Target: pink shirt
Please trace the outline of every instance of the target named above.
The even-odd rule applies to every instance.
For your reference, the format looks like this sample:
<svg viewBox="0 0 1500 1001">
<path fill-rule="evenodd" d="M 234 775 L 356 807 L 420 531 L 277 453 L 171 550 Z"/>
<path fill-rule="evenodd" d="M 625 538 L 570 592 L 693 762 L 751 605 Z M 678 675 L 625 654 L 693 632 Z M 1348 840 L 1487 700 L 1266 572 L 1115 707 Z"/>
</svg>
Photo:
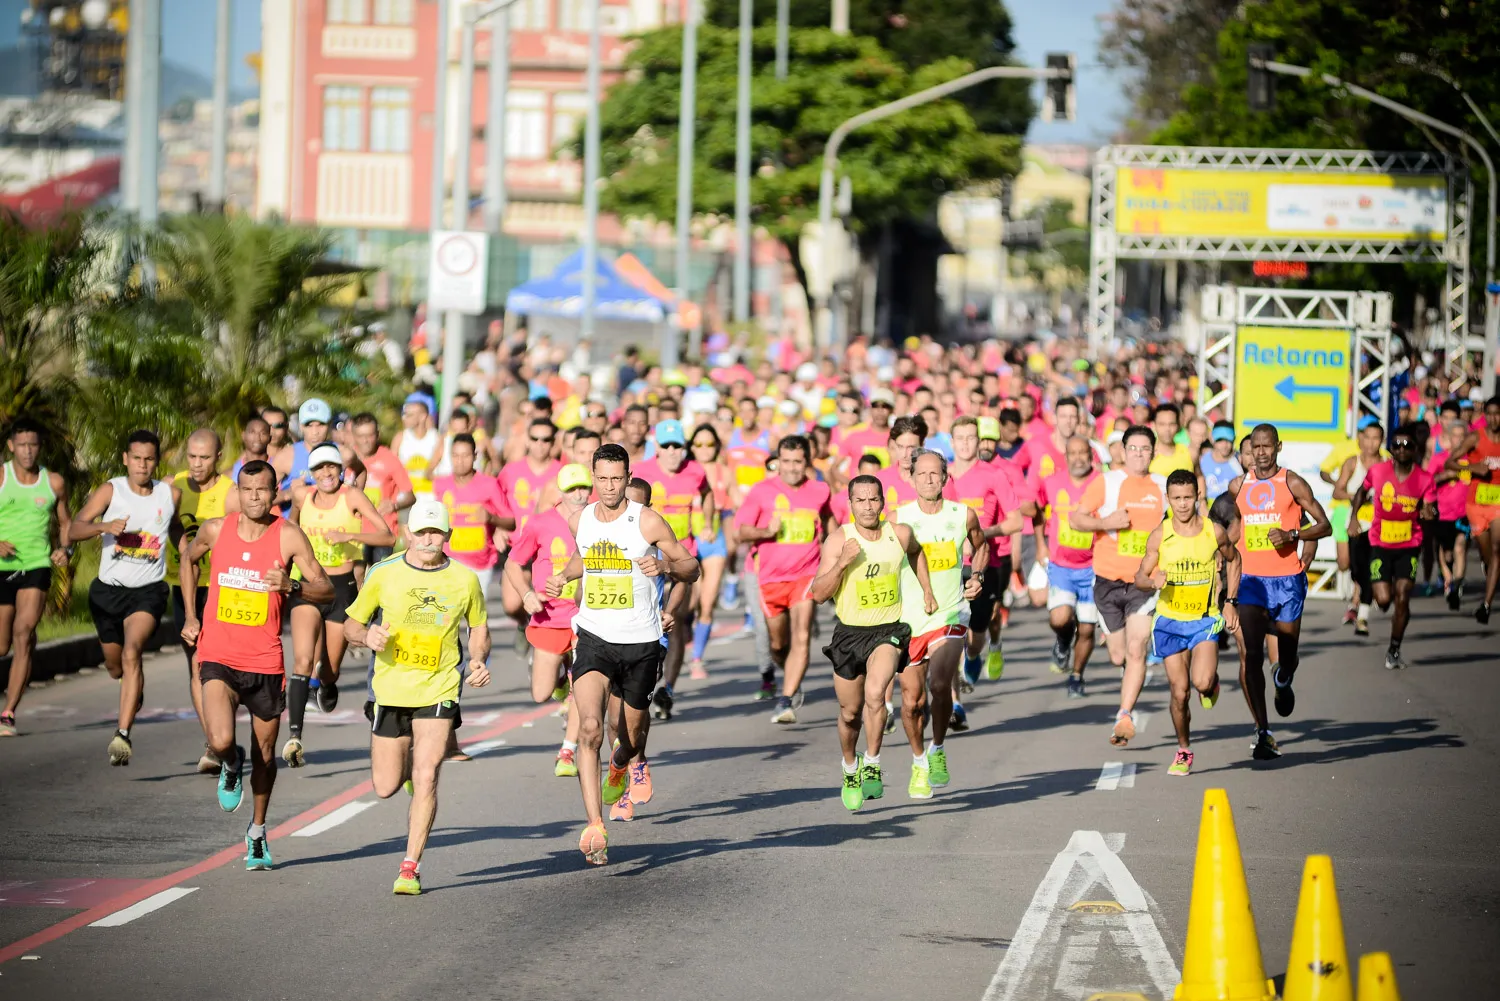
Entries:
<svg viewBox="0 0 1500 1001">
<path fill-rule="evenodd" d="M 1046 517 L 1046 534 L 1050 545 L 1049 560 L 1064 568 L 1079 569 L 1091 567 L 1093 560 L 1094 533 L 1073 529 L 1069 524 L 1069 517 L 1077 508 L 1088 485 L 1100 474 L 1095 470 L 1080 484 L 1074 482 L 1069 471 L 1065 468 L 1039 481 L 1036 496 L 1037 503 L 1042 504 Z"/>
<path fill-rule="evenodd" d="M 991 464 L 998 467 L 1006 477 L 1012 489 L 1014 496 L 1018 499 L 1028 496 L 1025 475 L 1018 461 L 1020 454 L 1018 453 L 1016 458 L 1006 459 L 997 455 Z M 1011 554 L 1011 537 L 1005 537 L 1005 545 L 992 552 L 992 556 L 1001 556 Z M 1034 527 L 1029 519 L 1024 519 L 1020 535 L 1034 535 Z"/>
<path fill-rule="evenodd" d="M 566 520 L 558 509 L 553 508 L 528 519 L 527 526 L 514 536 L 509 558 L 524 566 L 530 566 L 533 574 L 533 586 L 543 600 L 542 610 L 531 617 L 530 624 L 546 628 L 570 628 L 577 609 L 578 581 L 570 582 L 558 599 L 547 599 L 541 587 L 536 586 L 552 575 L 561 573 L 576 550 L 576 542 Z"/>
<path fill-rule="evenodd" d="M 449 512 L 452 531 L 445 550 L 450 557 L 474 570 L 486 570 L 496 563 L 498 555 L 486 512 L 502 518 L 508 514 L 498 481 L 482 473 L 475 473 L 466 485 L 457 486 L 453 475 L 438 477 L 433 481 L 433 496 L 440 499 Z"/>
<path fill-rule="evenodd" d="M 383 444 L 370 457 L 360 457 L 367 471 L 365 493 L 377 507 L 384 501 L 393 500 L 401 493 L 408 493 L 413 491 L 409 475 L 395 454 Z M 393 512 L 383 517 L 389 529 L 395 530 L 398 523 L 398 512 Z"/>
<path fill-rule="evenodd" d="M 541 473 L 534 473 L 527 459 L 523 458 L 505 464 L 499 476 L 499 481 L 508 513 L 516 519 L 516 530 L 522 529 L 532 514 L 545 486 L 555 480 L 562 463 L 556 460 L 549 462 Z"/>
<path fill-rule="evenodd" d="M 950 477 L 950 484 L 954 486 L 959 501 L 975 511 L 982 530 L 987 530 L 1004 519 L 1007 514 L 1018 506 L 1017 499 L 1009 478 L 992 464 L 976 461 L 974 465 L 961 476 Z M 989 540 L 991 562 L 1011 552 L 1011 540 L 1009 536 L 997 536 Z"/>
<path fill-rule="evenodd" d="M 1027 496 L 1036 493 L 1039 487 L 1039 482 L 1066 468 L 1065 455 L 1053 444 L 1052 435 L 1049 430 L 1047 433 L 1036 437 L 1029 438 L 1017 458 L 1026 474 L 1028 487 Z"/>
<path fill-rule="evenodd" d="M 809 577 L 816 574 L 826 519 L 832 516 L 830 490 L 826 483 L 809 478 L 793 489 L 777 476 L 761 482 L 751 489 L 736 515 L 736 524 L 764 528 L 768 528 L 773 517 L 780 517 L 779 541 L 755 543 L 753 547 L 761 583 L 773 583 Z M 844 507 L 847 513 L 847 494 Z"/>
<path fill-rule="evenodd" d="M 687 459 L 676 473 L 665 472 L 658 459 L 650 459 L 640 463 L 632 473 L 652 484 L 651 505 L 666 521 L 678 539 L 696 556 L 697 541 L 691 532 L 691 517 L 695 503 L 707 488 L 707 476 L 700 463 Z"/>
<path fill-rule="evenodd" d="M 1439 521 L 1455 521 L 1465 516 L 1468 490 L 1468 484 L 1463 481 L 1463 474 L 1435 487 Z M 1449 453 L 1441 451 L 1434 455 L 1427 469 L 1435 481 L 1449 457 Z"/>
<path fill-rule="evenodd" d="M 1423 504 L 1436 501 L 1436 492 L 1432 475 L 1419 466 L 1415 466 L 1405 480 L 1397 480 L 1393 460 L 1388 460 L 1369 469 L 1362 486 L 1370 492 L 1374 513 L 1369 532 L 1370 544 L 1375 547 L 1391 549 L 1413 549 L 1419 547 L 1422 541 L 1420 510 Z"/>
<path fill-rule="evenodd" d="M 840 456 L 849 458 L 848 472 L 851 478 L 856 471 L 859 457 L 867 453 L 878 456 L 881 460 L 883 468 L 888 468 L 890 463 L 888 446 L 889 442 L 889 429 L 881 430 L 866 426 L 844 435 L 839 447 Z"/>
</svg>

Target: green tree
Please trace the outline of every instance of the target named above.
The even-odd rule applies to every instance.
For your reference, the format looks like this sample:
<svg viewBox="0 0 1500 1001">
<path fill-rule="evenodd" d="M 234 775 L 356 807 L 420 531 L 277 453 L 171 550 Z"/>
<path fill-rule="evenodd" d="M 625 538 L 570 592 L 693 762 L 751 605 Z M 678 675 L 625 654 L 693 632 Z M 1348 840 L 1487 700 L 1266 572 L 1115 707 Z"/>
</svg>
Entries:
<svg viewBox="0 0 1500 1001">
<path fill-rule="evenodd" d="M 817 216 L 822 153 L 828 136 L 839 123 L 860 112 L 969 72 L 970 65 L 954 58 L 909 73 L 868 37 L 835 35 L 826 29 L 792 31 L 789 76 L 778 82 L 773 73 L 774 26 L 754 32 L 755 77 L 752 86 L 752 151 L 757 166 L 751 186 L 753 220 L 786 245 L 805 289 L 807 283 L 797 246 L 804 225 Z M 955 100 L 938 101 L 853 133 L 840 150 L 840 171 L 852 179 L 853 228 L 862 234 L 896 219 L 927 218 L 941 195 L 979 181 L 1013 175 L 1019 166 L 1020 138 L 980 132 L 966 108 Z M 679 27 L 646 33 L 630 54 L 625 80 L 611 89 L 601 109 L 603 173 L 610 180 L 601 200 L 606 208 L 628 217 L 674 220 L 681 40 Z M 700 29 L 694 177 L 694 212 L 720 218 L 733 216 L 737 33 L 706 25 Z"/>
<path fill-rule="evenodd" d="M 908 71 L 953 58 L 962 59 L 976 68 L 1010 64 L 1014 53 L 1013 20 L 1002 0 L 850 0 L 850 29 L 856 35 L 873 39 Z M 1028 83 L 1021 81 L 998 81 L 974 88 L 954 97 L 968 108 L 980 131 L 1023 136 L 1035 112 Z M 831 18 L 831 5 L 820 0 L 798 0 L 790 5 L 789 22 L 793 28 L 828 28 Z M 736 29 L 739 22 L 739 0 L 707 0 L 706 21 L 722 28 Z M 777 0 L 754 0 L 753 24 L 762 27 L 775 24 Z"/>
<path fill-rule="evenodd" d="M 1041 222 L 1042 234 L 1040 246 L 1021 255 L 1026 271 L 1047 289 L 1081 289 L 1085 286 L 1089 265 L 1088 229 L 1075 223 L 1073 219 L 1074 204 L 1067 199 L 1051 198 L 1029 210 L 1023 218 Z"/>
</svg>

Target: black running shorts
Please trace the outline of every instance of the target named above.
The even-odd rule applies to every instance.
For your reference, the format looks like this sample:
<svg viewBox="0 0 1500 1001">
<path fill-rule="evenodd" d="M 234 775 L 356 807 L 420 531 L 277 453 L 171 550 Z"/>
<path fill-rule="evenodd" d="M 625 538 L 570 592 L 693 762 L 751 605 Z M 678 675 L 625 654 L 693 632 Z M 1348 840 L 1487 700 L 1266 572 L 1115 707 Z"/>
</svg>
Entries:
<svg viewBox="0 0 1500 1001">
<path fill-rule="evenodd" d="M 203 684 L 216 680 L 225 683 L 235 696 L 238 704 L 245 707 L 255 718 L 266 721 L 279 719 L 286 707 L 285 686 L 285 675 L 281 673 L 270 674 L 242 671 L 217 662 L 201 662 L 200 667 L 200 678 Z"/>
<path fill-rule="evenodd" d="M 353 571 L 346 574 L 333 575 L 329 577 L 334 589 L 334 596 L 329 602 L 317 603 L 305 600 L 299 594 L 290 597 L 289 606 L 293 609 L 304 606 L 318 609 L 324 621 L 330 623 L 341 624 L 347 620 L 347 609 L 354 601 L 358 593 L 358 585 Z"/>
<path fill-rule="evenodd" d="M 889 644 L 897 648 L 899 653 L 896 669 L 897 674 L 901 673 L 909 663 L 911 633 L 910 626 L 901 621 L 871 626 L 849 626 L 836 619 L 830 643 L 822 648 L 824 654 L 831 661 L 835 675 L 846 680 L 857 680 L 866 673 L 870 655 L 879 647 Z"/>
<path fill-rule="evenodd" d="M 123 645 L 125 639 L 124 622 L 133 615 L 140 613 L 149 614 L 153 620 L 151 631 L 155 630 L 166 611 L 169 590 L 165 580 L 138 587 L 126 587 L 109 584 L 97 579 L 90 585 L 89 598 L 90 612 L 101 644 Z"/>
<path fill-rule="evenodd" d="M 652 693 L 661 677 L 665 648 L 657 641 L 626 644 L 610 643 L 581 628 L 577 632 L 577 644 L 574 650 L 573 674 L 575 682 L 592 672 L 599 672 L 608 679 L 611 694 L 621 698 L 631 709 L 644 710 L 649 706 Z"/>
<path fill-rule="evenodd" d="M 15 606 L 18 591 L 32 589 L 43 591 L 44 596 L 50 589 L 53 571 L 51 565 L 44 567 L 21 571 L 0 571 L 0 606 Z"/>
<path fill-rule="evenodd" d="M 971 628 L 977 632 L 986 630 L 992 621 L 994 610 L 1000 603 L 1012 575 L 1012 557 L 1008 554 L 990 563 L 984 570 L 980 592 L 970 602 L 971 617 L 970 622 Z"/>
<path fill-rule="evenodd" d="M 451 700 L 422 707 L 393 707 L 380 705 L 373 701 L 367 701 L 364 710 L 366 718 L 371 722 L 371 731 L 374 736 L 393 738 L 412 737 L 412 720 L 417 719 L 442 719 L 452 721 L 454 731 L 461 726 L 461 710 L 457 700 Z"/>
</svg>

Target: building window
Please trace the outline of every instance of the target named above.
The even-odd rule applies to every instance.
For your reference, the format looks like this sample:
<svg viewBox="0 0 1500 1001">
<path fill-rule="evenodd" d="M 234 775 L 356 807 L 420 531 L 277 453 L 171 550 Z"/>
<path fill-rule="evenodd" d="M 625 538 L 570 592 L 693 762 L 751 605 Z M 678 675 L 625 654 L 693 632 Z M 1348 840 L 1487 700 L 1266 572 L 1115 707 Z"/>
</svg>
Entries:
<svg viewBox="0 0 1500 1001">
<path fill-rule="evenodd" d="M 592 0 L 558 0 L 559 20 L 558 30 L 585 33 L 591 30 Z M 601 34 L 618 36 L 630 33 L 630 11 L 628 7 L 601 4 L 600 21 Z"/>
<path fill-rule="evenodd" d="M 410 124 L 411 96 L 408 88 L 383 86 L 372 88 L 371 93 L 369 148 L 371 152 L 384 153 L 410 153 Z"/>
<path fill-rule="evenodd" d="M 551 0 L 518 0 L 510 8 L 511 26 L 512 30 L 545 31 L 549 29 L 549 16 Z"/>
<path fill-rule="evenodd" d="M 367 24 L 367 0 L 327 0 L 326 17 L 326 22 L 330 24 Z"/>
<path fill-rule="evenodd" d="M 414 19 L 413 0 L 373 0 L 373 23 L 380 25 L 408 26 L 412 24 Z"/>
<path fill-rule="evenodd" d="M 554 152 L 561 146 L 577 137 L 581 132 L 582 126 L 587 114 L 587 94 L 572 92 L 560 92 L 553 95 L 553 104 L 551 148 Z"/>
<path fill-rule="evenodd" d="M 507 131 L 506 140 L 508 156 L 520 160 L 542 160 L 548 158 L 546 96 L 543 91 L 513 90 L 509 95 L 507 108 L 506 125 Z"/>
<path fill-rule="evenodd" d="M 325 86 L 323 92 L 323 128 L 322 147 L 324 151 L 356 151 L 362 148 L 363 115 L 361 88 L 354 86 Z"/>
</svg>

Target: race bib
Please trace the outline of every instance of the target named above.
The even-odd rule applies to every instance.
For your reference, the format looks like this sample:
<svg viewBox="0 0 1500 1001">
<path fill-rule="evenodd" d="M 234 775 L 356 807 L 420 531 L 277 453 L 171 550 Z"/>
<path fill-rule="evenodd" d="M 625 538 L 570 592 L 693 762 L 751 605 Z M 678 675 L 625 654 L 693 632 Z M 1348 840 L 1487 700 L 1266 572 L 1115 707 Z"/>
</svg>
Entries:
<svg viewBox="0 0 1500 1001">
<path fill-rule="evenodd" d="M 1071 528 L 1066 517 L 1060 517 L 1058 524 L 1058 535 L 1056 541 L 1058 545 L 1067 548 L 1086 550 L 1091 549 L 1093 542 L 1093 533 L 1078 530 Z M 1144 556 L 1144 548 L 1140 554 Z M 1122 544 L 1121 552 L 1124 552 Z"/>
<path fill-rule="evenodd" d="M 392 658 L 397 665 L 425 671 L 435 672 L 439 670 L 443 637 L 406 630 L 398 630 L 393 633 L 391 640 L 393 645 Z"/>
<path fill-rule="evenodd" d="M 1243 525 L 1246 551 L 1269 551 L 1275 548 L 1269 540 L 1269 532 L 1279 525 L 1267 524 L 1248 524 Z"/>
<path fill-rule="evenodd" d="M 810 513 L 794 512 L 782 516 L 776 542 L 790 544 L 802 544 L 811 543 L 816 540 L 816 521 Z"/>
<path fill-rule="evenodd" d="M 314 558 L 321 565 L 325 567 L 336 567 L 350 561 L 347 544 L 329 542 L 321 532 L 315 534 L 309 534 L 309 540 L 312 546 Z"/>
<path fill-rule="evenodd" d="M 1169 584 L 1164 590 L 1162 596 L 1164 603 L 1172 613 L 1191 618 L 1201 618 L 1207 614 L 1211 585 L 1210 581 L 1201 583 Z"/>
<path fill-rule="evenodd" d="M 631 609 L 635 606 L 632 576 L 605 576 L 595 575 L 589 577 L 585 590 L 585 603 L 587 608 L 599 610 L 616 610 Z"/>
<path fill-rule="evenodd" d="M 1476 506 L 1500 506 L 1500 484 L 1486 483 L 1481 483 L 1476 486 L 1475 499 Z"/>
<path fill-rule="evenodd" d="M 899 601 L 899 576 L 895 574 L 888 574 L 870 578 L 857 578 L 856 583 L 856 595 L 860 609 L 872 609 L 889 607 L 897 605 Z"/>
<path fill-rule="evenodd" d="M 686 512 L 679 513 L 669 513 L 662 515 L 678 540 L 684 540 L 688 537 L 690 522 L 690 513 Z"/>
<path fill-rule="evenodd" d="M 1144 557 L 1149 533 L 1135 530 L 1120 530 L 1118 534 L 1118 551 L 1120 555 L 1130 557 Z M 1077 548 L 1088 548 L 1085 546 Z"/>
<path fill-rule="evenodd" d="M 957 547 L 951 539 L 930 543 L 923 543 L 922 547 L 926 556 L 929 572 L 933 573 L 951 570 L 958 566 Z"/>
<path fill-rule="evenodd" d="M 245 626 L 263 626 L 268 621 L 268 592 L 220 586 L 219 590 L 216 617 L 219 622 Z"/>
<path fill-rule="evenodd" d="M 461 526 L 453 528 L 449 544 L 452 551 L 456 553 L 475 553 L 484 551 L 486 547 L 486 526 Z"/>
<path fill-rule="evenodd" d="M 1408 542 L 1413 538 L 1412 521 L 1381 521 L 1379 536 L 1381 545 L 1398 544 Z"/>
</svg>

